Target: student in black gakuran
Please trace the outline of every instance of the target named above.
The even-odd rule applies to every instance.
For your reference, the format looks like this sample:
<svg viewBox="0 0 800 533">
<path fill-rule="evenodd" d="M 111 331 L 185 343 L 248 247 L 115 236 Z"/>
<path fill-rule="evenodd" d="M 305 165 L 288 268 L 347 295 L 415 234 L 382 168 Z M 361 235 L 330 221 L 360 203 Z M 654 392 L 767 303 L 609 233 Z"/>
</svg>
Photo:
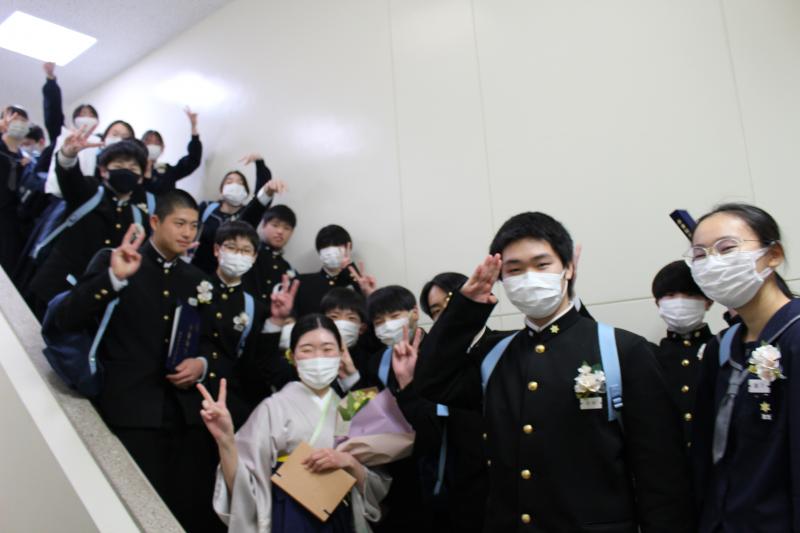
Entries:
<svg viewBox="0 0 800 533">
<path fill-rule="evenodd" d="M 208 361 L 200 357 L 186 357 L 172 369 L 168 369 L 168 357 L 173 331 L 173 318 L 181 305 L 193 302 L 200 307 L 208 304 L 208 281 L 201 271 L 179 259 L 193 243 L 196 236 L 199 216 L 196 202 L 187 192 L 174 190 L 159 197 L 155 213 L 148 219 L 154 235 L 145 243 L 144 229 L 131 224 L 119 247 L 92 261 L 93 268 L 86 273 L 54 312 L 58 330 L 66 332 L 95 328 L 110 301 L 119 299 L 97 350 L 98 363 L 103 369 L 102 390 L 95 400 L 96 407 L 111 430 L 120 440 L 170 509 L 182 524 L 188 523 L 195 511 L 194 457 L 186 443 L 192 441 L 191 433 L 202 435 L 203 427 L 189 424 L 178 398 L 182 391 L 190 391 L 196 383 L 207 379 Z"/>
<path fill-rule="evenodd" d="M 283 250 L 290 240 L 296 225 L 296 215 L 288 206 L 282 205 L 269 207 L 265 212 L 257 229 L 260 241 L 255 262 L 252 268 L 243 278 L 243 282 L 247 290 L 269 306 L 271 294 L 278 289 L 282 282 L 283 276 L 287 275 L 293 279 L 298 275 L 283 255 Z"/>
<path fill-rule="evenodd" d="M 695 484 L 700 506 L 699 532 L 704 533 L 800 532 L 800 386 L 800 365 L 795 360 L 800 354 L 800 302 L 791 293 L 777 271 L 786 258 L 779 228 L 774 219 L 762 209 L 747 204 L 724 204 L 700 218 L 693 234 L 692 246 L 686 255 L 694 280 L 709 298 L 737 312 L 742 320 L 711 340 L 704 353 L 696 400 L 692 447 Z"/>
<path fill-rule="evenodd" d="M 546 214 L 529 212 L 512 217 L 500 228 L 490 247 L 490 255 L 483 261 L 437 319 L 421 349 L 415 377 L 422 394 L 439 403 L 484 411 L 490 485 L 484 530 L 488 532 L 529 531 L 563 532 L 670 533 L 693 531 L 693 517 L 686 464 L 681 444 L 680 430 L 654 356 L 645 338 L 583 318 L 572 306 L 569 292 L 574 273 L 572 240 L 563 225 Z M 491 291 L 499 277 L 511 302 L 526 315 L 524 329 L 511 333 L 492 332 L 470 351 L 470 346 L 498 301 Z"/>
</svg>

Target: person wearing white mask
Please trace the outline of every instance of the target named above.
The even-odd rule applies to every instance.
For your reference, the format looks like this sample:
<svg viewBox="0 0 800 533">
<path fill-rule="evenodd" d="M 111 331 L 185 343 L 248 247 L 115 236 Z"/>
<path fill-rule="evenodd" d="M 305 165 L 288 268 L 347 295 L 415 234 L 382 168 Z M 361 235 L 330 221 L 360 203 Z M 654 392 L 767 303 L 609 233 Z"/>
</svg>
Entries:
<svg viewBox="0 0 800 533">
<path fill-rule="evenodd" d="M 695 530 L 688 472 L 679 426 L 653 351 L 646 340 L 627 331 L 600 325 L 580 315 L 569 297 L 574 273 L 574 243 L 564 225 L 541 212 L 525 212 L 511 218 L 500 227 L 489 248 L 489 254 L 443 310 L 423 343 L 414 379 L 422 395 L 434 401 L 483 412 L 487 428 L 485 435 L 490 480 L 485 532 L 538 531 L 690 532 Z M 498 299 L 491 291 L 499 279 L 511 303 L 525 315 L 522 330 L 489 334 L 471 350 L 475 335 L 484 327 Z"/>
<path fill-rule="evenodd" d="M 243 220 L 257 228 L 265 210 L 270 206 L 275 195 L 286 190 L 284 181 L 272 178 L 271 172 L 260 155 L 251 154 L 244 157 L 239 161 L 245 164 L 255 163 L 256 171 L 256 195 L 248 201 L 250 197 L 250 189 L 246 178 L 242 172 L 235 170 L 228 172 L 219 184 L 220 200 L 204 202 L 200 205 L 202 229 L 199 239 L 199 244 L 191 260 L 193 264 L 209 274 L 216 270 L 216 262 L 213 253 L 214 236 L 220 225 L 230 220 Z"/>
<path fill-rule="evenodd" d="M 158 162 L 159 158 L 163 155 L 165 147 L 164 139 L 157 130 L 149 130 L 144 133 L 141 139 L 148 148 L 148 167 L 145 171 L 144 189 L 149 192 L 157 194 L 174 189 L 178 181 L 192 174 L 200 165 L 203 152 L 197 126 L 197 113 L 193 112 L 187 106 L 184 111 L 189 120 L 191 128 L 191 137 L 187 147 L 187 153 L 174 165 Z"/>
<path fill-rule="evenodd" d="M 203 292 L 198 290 L 197 305 L 193 308 L 200 312 L 200 328 L 198 346 L 198 357 L 205 365 L 202 381 L 212 394 L 218 394 L 221 380 L 227 381 L 227 404 L 235 428 L 241 427 L 257 404 L 274 390 L 278 390 L 296 377 L 294 370 L 275 348 L 277 333 L 272 333 L 266 322 L 268 314 L 266 304 L 247 294 L 242 285 L 242 277 L 252 266 L 258 241 L 256 231 L 247 222 L 231 221 L 222 225 L 217 231 L 214 252 L 218 265 L 215 276 Z M 196 512 L 188 514 L 183 526 L 188 531 L 223 531 L 224 527 L 211 506 L 218 458 L 214 441 L 202 428 L 202 422 L 199 414 L 202 398 L 194 388 L 177 393 L 188 425 L 202 429 L 197 433 L 187 432 L 187 455 L 193 462 L 191 485 L 195 487 L 192 498 L 203 505 L 197 507 Z M 274 321 L 279 322 L 290 314 L 292 300 L 297 288 L 295 284 L 270 302 L 275 311 Z"/>
<path fill-rule="evenodd" d="M 29 130 L 29 124 L 27 111 L 19 106 L 7 106 L 3 111 L 0 127 L 3 132 L 0 138 L 0 266 L 11 276 L 18 259 L 24 243 L 19 217 L 17 212 L 19 203 L 18 191 L 25 164 L 25 157 L 22 152 L 21 147 Z"/>
<path fill-rule="evenodd" d="M 662 369 L 669 393 L 677 409 L 687 448 L 691 447 L 691 436 L 692 414 L 696 389 L 696 383 L 706 343 L 711 339 L 712 334 L 705 320 L 706 313 L 714 302 L 704 295 L 693 279 L 689 268 L 684 261 L 680 260 L 668 264 L 657 273 L 652 283 L 652 292 L 659 315 L 667 326 L 666 335 L 654 349 L 658 361 Z"/>
<path fill-rule="evenodd" d="M 692 246 L 685 255 L 694 279 L 705 295 L 722 305 L 736 311 L 741 320 L 709 341 L 704 353 L 695 404 L 692 446 L 693 470 L 700 509 L 699 532 L 799 531 L 800 527 L 797 492 L 800 481 L 798 386 L 800 366 L 794 359 L 800 354 L 800 304 L 777 271 L 786 259 L 778 222 L 764 210 L 748 204 L 733 203 L 721 205 L 699 219 L 692 237 Z"/>
<path fill-rule="evenodd" d="M 232 532 L 261 531 L 275 533 L 322 530 L 323 524 L 279 488 L 271 483 L 270 477 L 282 458 L 292 453 L 302 441 L 309 444 L 316 450 L 303 462 L 311 472 L 327 472 L 342 469 L 357 479 L 347 501 L 338 505 L 325 523 L 325 532 L 371 531 L 369 524 L 380 520 L 381 504 L 391 480 L 378 469 L 366 468 L 350 454 L 334 450 L 334 436 L 339 398 L 331 386 L 338 373 L 343 350 L 342 340 L 334 323 L 324 315 L 314 314 L 301 318 L 292 332 L 290 350 L 300 378 L 300 382 L 292 382 L 260 404 L 243 427 L 236 431 L 227 403 L 226 382 L 222 380 L 216 400 L 202 385 L 197 386 L 203 396 L 201 416 L 217 445 L 220 461 L 213 503 L 215 510 Z"/>
<path fill-rule="evenodd" d="M 353 243 L 349 232 L 341 226 L 332 223 L 320 229 L 315 240 L 315 248 L 319 256 L 322 268 L 316 272 L 300 274 L 299 278 L 302 283 L 296 304 L 297 315 L 319 312 L 321 299 L 334 287 L 345 287 L 360 292 L 367 296 L 376 289 L 376 281 L 374 277 L 363 273 L 363 263 L 357 268 L 352 260 Z"/>
</svg>

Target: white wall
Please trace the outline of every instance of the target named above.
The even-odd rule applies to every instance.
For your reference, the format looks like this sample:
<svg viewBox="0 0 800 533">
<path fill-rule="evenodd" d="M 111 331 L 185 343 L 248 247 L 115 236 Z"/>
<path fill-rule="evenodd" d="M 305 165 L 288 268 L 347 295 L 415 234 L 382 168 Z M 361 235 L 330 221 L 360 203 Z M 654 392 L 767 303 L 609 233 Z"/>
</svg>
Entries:
<svg viewBox="0 0 800 533">
<path fill-rule="evenodd" d="M 291 190 L 282 200 L 299 212 L 299 227 L 286 255 L 302 270 L 316 269 L 312 239 L 322 224 L 339 223 L 351 230 L 358 254 L 383 284 L 402 283 L 417 293 L 424 281 L 443 269 L 470 272 L 486 252 L 492 234 L 506 218 L 523 210 L 543 210 L 563 221 L 583 248 L 578 291 L 597 317 L 657 339 L 662 330 L 648 291 L 653 276 L 661 266 L 679 257 L 688 244 L 666 215 L 675 208 L 686 208 L 697 217 L 724 199 L 756 202 L 779 218 L 789 252 L 800 247 L 800 221 L 796 215 L 800 136 L 800 3 L 792 0 L 609 0 L 604 2 L 508 0 L 294 0 L 237 0 L 84 98 L 99 107 L 103 119 L 126 118 L 140 130 L 156 126 L 167 137 L 167 160 L 180 156 L 189 132 L 178 102 L 188 102 L 199 110 L 206 167 L 187 183 L 188 190 L 212 195 L 224 173 L 246 152 L 262 151 L 275 175 L 289 182 Z M 500 302 L 493 325 L 517 328 L 520 319 L 507 302 Z M 798 277 L 791 264 L 787 276 Z"/>
</svg>

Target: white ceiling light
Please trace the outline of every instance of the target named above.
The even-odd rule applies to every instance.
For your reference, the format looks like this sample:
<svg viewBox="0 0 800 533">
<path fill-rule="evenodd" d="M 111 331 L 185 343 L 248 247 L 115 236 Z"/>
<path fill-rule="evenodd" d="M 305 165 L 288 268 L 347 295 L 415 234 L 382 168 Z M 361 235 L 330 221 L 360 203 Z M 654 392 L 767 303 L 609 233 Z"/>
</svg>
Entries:
<svg viewBox="0 0 800 533">
<path fill-rule="evenodd" d="M 97 42 L 95 38 L 19 11 L 16 11 L 0 24 L 0 47 L 43 61 L 53 62 L 60 66 L 66 65 Z"/>
</svg>

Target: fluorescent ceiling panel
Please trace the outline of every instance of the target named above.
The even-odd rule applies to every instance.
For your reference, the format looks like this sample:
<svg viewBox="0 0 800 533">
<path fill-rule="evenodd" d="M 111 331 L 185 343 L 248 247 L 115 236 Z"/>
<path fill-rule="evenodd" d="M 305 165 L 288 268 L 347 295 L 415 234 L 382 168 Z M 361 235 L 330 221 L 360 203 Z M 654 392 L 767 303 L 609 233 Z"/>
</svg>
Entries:
<svg viewBox="0 0 800 533">
<path fill-rule="evenodd" d="M 0 24 L 0 47 L 43 61 L 53 62 L 60 66 L 66 65 L 96 43 L 97 39 L 95 38 L 19 11 L 16 11 Z"/>
</svg>

